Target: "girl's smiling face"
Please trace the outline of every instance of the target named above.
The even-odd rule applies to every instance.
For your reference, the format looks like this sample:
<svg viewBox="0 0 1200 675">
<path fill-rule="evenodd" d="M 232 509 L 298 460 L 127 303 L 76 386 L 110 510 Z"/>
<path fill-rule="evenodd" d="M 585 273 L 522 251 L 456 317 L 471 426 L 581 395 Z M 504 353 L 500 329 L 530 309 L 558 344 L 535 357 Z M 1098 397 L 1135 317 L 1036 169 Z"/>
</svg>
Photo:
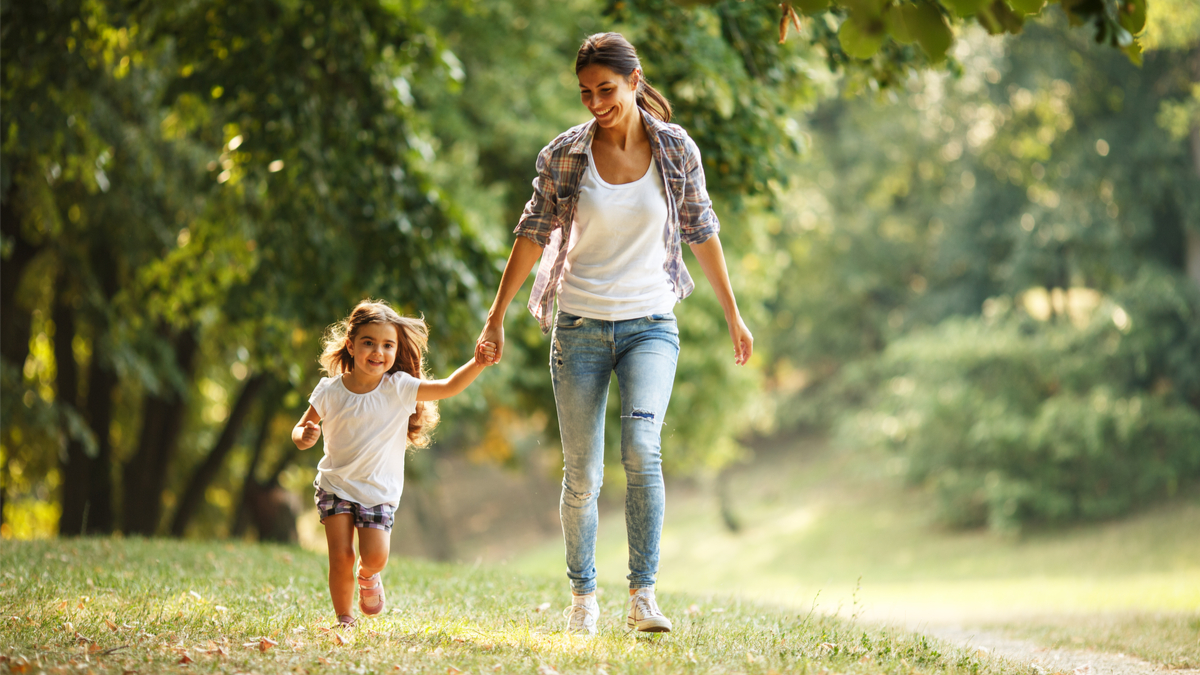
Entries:
<svg viewBox="0 0 1200 675">
<path fill-rule="evenodd" d="M 347 340 L 347 347 L 354 361 L 354 373 L 359 376 L 380 377 L 388 372 L 395 363 L 398 343 L 397 327 L 389 323 L 370 323 L 361 326 L 352 340 Z"/>
<path fill-rule="evenodd" d="M 636 89 L 641 73 L 636 70 L 627 78 L 605 66 L 594 63 L 583 68 L 577 73 L 580 89 L 581 102 L 587 107 L 601 127 L 610 128 L 628 121 L 629 116 L 637 112 Z"/>
</svg>

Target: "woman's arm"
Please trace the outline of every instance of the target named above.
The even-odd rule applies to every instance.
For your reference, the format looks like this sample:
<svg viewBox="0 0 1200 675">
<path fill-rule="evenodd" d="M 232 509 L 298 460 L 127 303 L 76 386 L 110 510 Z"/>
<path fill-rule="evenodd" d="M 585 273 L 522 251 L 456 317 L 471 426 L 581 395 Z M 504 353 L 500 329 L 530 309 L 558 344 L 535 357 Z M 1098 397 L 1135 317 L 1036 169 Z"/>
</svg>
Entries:
<svg viewBox="0 0 1200 675">
<path fill-rule="evenodd" d="M 293 429 L 291 437 L 298 449 L 305 450 L 313 446 L 319 438 L 321 431 L 319 424 L 321 418 L 314 408 L 310 405 L 305 413 L 297 424 Z"/>
<path fill-rule="evenodd" d="M 477 358 L 473 358 L 454 372 L 450 377 L 444 379 L 423 381 L 419 385 L 417 395 L 417 401 L 431 401 L 449 398 L 460 393 L 468 387 L 486 367 L 487 360 L 492 356 L 492 352 L 487 345 L 477 346 L 477 350 L 482 349 L 483 363 Z"/>
<path fill-rule="evenodd" d="M 531 239 L 523 236 L 517 236 L 505 267 L 495 300 L 489 311 L 485 325 L 477 342 L 476 359 L 486 364 L 487 355 L 482 352 L 486 343 L 493 343 L 496 349 L 490 358 L 490 363 L 497 364 L 501 361 L 504 344 L 504 319 L 508 307 L 527 278 L 541 254 L 543 247 Z"/>
<path fill-rule="evenodd" d="M 691 249 L 695 255 L 705 276 L 713 288 L 724 311 L 731 339 L 735 348 L 735 362 L 739 365 L 745 365 L 751 356 L 753 348 L 753 336 L 741 318 L 729 279 L 726 265 L 718 235 L 714 234 L 701 243 L 690 244 Z"/>
</svg>

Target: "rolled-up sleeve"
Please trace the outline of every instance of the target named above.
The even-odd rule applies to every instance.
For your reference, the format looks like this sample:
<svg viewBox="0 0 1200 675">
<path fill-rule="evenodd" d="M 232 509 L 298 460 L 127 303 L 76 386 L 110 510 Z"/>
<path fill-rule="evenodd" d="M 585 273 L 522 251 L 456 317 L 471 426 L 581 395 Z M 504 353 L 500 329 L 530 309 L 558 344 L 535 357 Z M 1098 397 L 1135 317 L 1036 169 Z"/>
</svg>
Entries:
<svg viewBox="0 0 1200 675">
<path fill-rule="evenodd" d="M 550 146 L 546 146 L 538 155 L 536 165 L 538 175 L 533 181 L 533 194 L 527 203 L 514 231 L 516 235 L 526 237 L 544 248 L 549 242 L 550 236 L 556 226 L 557 190 L 550 168 L 551 158 Z"/>
<path fill-rule="evenodd" d="M 686 150 L 685 165 L 686 178 L 684 186 L 683 203 L 679 205 L 681 239 L 687 244 L 701 244 L 720 231 L 720 223 L 712 208 L 712 203 L 706 188 L 706 182 L 699 149 L 691 137 L 685 138 Z"/>
</svg>

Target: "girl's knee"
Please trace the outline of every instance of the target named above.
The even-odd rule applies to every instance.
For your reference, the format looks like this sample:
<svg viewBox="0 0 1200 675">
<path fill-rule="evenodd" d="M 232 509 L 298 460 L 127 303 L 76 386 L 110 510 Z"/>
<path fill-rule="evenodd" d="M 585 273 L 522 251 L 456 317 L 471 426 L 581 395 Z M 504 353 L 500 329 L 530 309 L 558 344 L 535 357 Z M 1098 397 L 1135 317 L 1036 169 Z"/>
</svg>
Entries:
<svg viewBox="0 0 1200 675">
<path fill-rule="evenodd" d="M 388 562 L 389 552 L 385 549 L 375 551 L 363 551 L 361 555 L 362 566 L 376 572 L 384 568 Z"/>
</svg>

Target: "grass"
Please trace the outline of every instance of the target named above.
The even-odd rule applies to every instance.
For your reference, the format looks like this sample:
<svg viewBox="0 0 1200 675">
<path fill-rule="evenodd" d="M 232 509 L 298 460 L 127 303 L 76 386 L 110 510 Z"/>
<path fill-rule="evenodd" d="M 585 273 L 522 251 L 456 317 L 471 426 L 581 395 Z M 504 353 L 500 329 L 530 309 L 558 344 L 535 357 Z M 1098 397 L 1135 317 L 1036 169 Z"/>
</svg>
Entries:
<svg viewBox="0 0 1200 675">
<path fill-rule="evenodd" d="M 663 593 L 660 602 L 677 623 L 673 633 L 651 637 L 628 636 L 622 628 L 622 588 L 608 586 L 601 595 L 602 633 L 590 642 L 561 633 L 562 581 L 557 577 L 521 576 L 504 567 L 440 565 L 395 558 L 384 572 L 390 612 L 348 631 L 327 630 L 333 619 L 326 586 L 325 557 L 295 548 L 237 543 L 128 539 L 80 539 L 76 540 L 5 541 L 0 556 L 0 657 L 9 672 L 114 673 L 207 672 L 492 673 L 787 673 L 999 675 L 1005 673 L 1033 674 L 1031 670 L 950 648 L 924 637 L 895 630 L 871 628 L 814 613 L 770 609 L 743 601 Z"/>
<path fill-rule="evenodd" d="M 1010 537 L 983 531 L 947 531 L 933 522 L 926 497 L 901 486 L 887 471 L 887 463 L 835 451 L 819 440 L 792 441 L 761 451 L 755 461 L 731 475 L 730 493 L 743 526 L 736 534 L 723 527 L 710 494 L 684 485 L 669 485 L 658 589 L 686 593 L 709 588 L 800 609 L 817 602 L 820 610 L 923 631 L 946 625 L 996 627 L 1051 646 L 1087 647 L 1129 654 L 1166 666 L 1200 663 L 1200 643 L 1195 626 L 1200 620 L 1200 536 L 1200 495 L 1195 492 L 1122 520 Z M 619 502 L 602 515 L 597 557 L 601 580 L 619 584 L 627 568 L 625 535 Z M 515 568 L 530 574 L 559 574 L 563 568 L 561 542 L 553 541 L 511 561 Z"/>
</svg>

